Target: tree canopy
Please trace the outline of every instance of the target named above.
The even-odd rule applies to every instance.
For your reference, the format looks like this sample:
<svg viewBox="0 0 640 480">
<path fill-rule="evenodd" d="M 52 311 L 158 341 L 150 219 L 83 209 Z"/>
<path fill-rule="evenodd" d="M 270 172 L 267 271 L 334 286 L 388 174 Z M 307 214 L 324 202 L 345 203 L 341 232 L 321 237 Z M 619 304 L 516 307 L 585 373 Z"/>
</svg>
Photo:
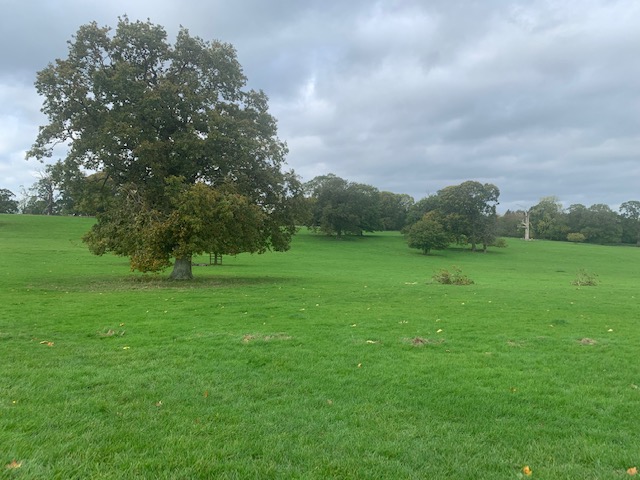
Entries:
<svg viewBox="0 0 640 480">
<path fill-rule="evenodd" d="M 68 143 L 68 156 L 59 164 L 69 180 L 80 172 L 92 172 L 115 193 L 98 218 L 98 222 L 85 239 L 94 253 L 112 252 L 132 258 L 132 268 L 144 271 L 157 271 L 168 266 L 172 257 L 176 259 L 172 277 L 191 278 L 190 256 L 213 250 L 217 253 L 261 252 L 267 249 L 286 250 L 295 230 L 294 219 L 301 185 L 294 173 L 282 171 L 287 150 L 286 144 L 278 139 L 276 121 L 268 112 L 268 101 L 264 92 L 246 89 L 246 79 L 231 44 L 192 37 L 186 28 L 180 29 L 174 44 L 169 43 L 164 28 L 149 22 L 132 22 L 124 16 L 119 21 L 115 30 L 92 23 L 82 26 L 69 43 L 68 58 L 57 60 L 38 73 L 36 89 L 44 98 L 43 111 L 50 122 L 42 127 L 28 156 L 40 159 L 51 156 L 56 143 Z"/>
<path fill-rule="evenodd" d="M 309 198 L 310 212 L 307 221 L 307 226 L 318 229 L 322 232 L 340 237 L 344 234 L 354 234 L 359 235 L 365 232 L 370 232 L 383 229 L 380 217 L 380 198 L 378 189 L 368 185 L 348 181 L 333 174 L 316 177 L 304 185 Z"/>
<path fill-rule="evenodd" d="M 495 240 L 497 228 L 497 220 L 496 207 L 500 193 L 498 188 L 492 184 L 485 184 L 475 181 L 466 181 L 458 185 L 447 187 L 437 192 L 437 202 L 438 210 L 444 217 L 449 230 L 458 242 L 470 243 L 474 252 L 477 248 L 478 243 L 483 245 L 483 250 Z"/>
<path fill-rule="evenodd" d="M 628 201 L 621 204 L 620 209 L 622 219 L 623 235 L 623 240 L 629 243 L 636 243 L 637 246 L 640 246 L 640 201 Z"/>
<path fill-rule="evenodd" d="M 406 234 L 408 246 L 411 248 L 421 249 L 426 256 L 432 250 L 440 250 L 445 249 L 449 246 L 453 239 L 453 235 L 445 230 L 441 216 L 438 212 L 434 211 L 425 214 L 423 218 L 418 221 L 411 226 Z"/>
<path fill-rule="evenodd" d="M 7 189 L 0 189 L 0 213 L 18 213 L 18 202 L 13 198 L 15 197 L 14 193 Z"/>
</svg>

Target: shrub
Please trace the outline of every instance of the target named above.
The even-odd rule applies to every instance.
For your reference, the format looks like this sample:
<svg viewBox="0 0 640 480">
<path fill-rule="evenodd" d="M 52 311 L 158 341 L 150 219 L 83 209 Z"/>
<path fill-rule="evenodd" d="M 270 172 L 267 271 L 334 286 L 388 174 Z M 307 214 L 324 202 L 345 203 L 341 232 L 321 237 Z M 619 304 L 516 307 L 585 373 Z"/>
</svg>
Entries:
<svg viewBox="0 0 640 480">
<path fill-rule="evenodd" d="M 597 275 L 589 272 L 583 269 L 578 271 L 575 279 L 572 281 L 572 285 L 579 286 L 596 286 L 598 283 Z"/>
<path fill-rule="evenodd" d="M 461 269 L 454 266 L 451 273 L 445 269 L 440 270 L 432 277 L 434 281 L 441 284 L 454 285 L 469 285 L 475 282 L 469 278 L 465 275 L 463 275 Z"/>
<path fill-rule="evenodd" d="M 569 242 L 580 243 L 585 241 L 587 237 L 583 234 L 581 233 L 577 233 L 573 232 L 575 233 L 570 233 L 567 235 L 567 239 Z"/>
<path fill-rule="evenodd" d="M 499 248 L 505 248 L 508 246 L 507 241 L 503 238 L 497 238 L 497 239 L 489 245 Z"/>
</svg>

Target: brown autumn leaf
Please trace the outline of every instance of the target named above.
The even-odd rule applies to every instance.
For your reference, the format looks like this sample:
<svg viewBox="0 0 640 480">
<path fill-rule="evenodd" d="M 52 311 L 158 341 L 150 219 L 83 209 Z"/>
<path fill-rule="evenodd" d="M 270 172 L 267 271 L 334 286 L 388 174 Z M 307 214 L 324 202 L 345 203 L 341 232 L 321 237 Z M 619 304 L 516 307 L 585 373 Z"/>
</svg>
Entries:
<svg viewBox="0 0 640 480">
<path fill-rule="evenodd" d="M 532 471 L 528 465 L 525 465 L 522 470 L 523 474 L 527 476 L 531 476 L 532 475 Z"/>
<path fill-rule="evenodd" d="M 637 467 L 631 467 L 627 469 L 627 474 L 633 476 L 637 475 L 638 471 Z"/>
<path fill-rule="evenodd" d="M 22 466 L 22 462 L 17 462 L 16 460 L 12 460 L 10 463 L 5 466 L 8 469 L 16 469 L 21 467 Z"/>
<path fill-rule="evenodd" d="M 204 393 L 204 397 L 207 398 L 208 398 L 209 394 L 208 390 L 205 390 Z"/>
</svg>

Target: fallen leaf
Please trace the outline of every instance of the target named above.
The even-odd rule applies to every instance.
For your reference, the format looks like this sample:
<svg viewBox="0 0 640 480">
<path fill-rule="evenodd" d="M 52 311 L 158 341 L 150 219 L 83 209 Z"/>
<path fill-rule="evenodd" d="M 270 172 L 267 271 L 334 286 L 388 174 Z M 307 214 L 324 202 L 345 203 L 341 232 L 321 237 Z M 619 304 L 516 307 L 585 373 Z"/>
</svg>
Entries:
<svg viewBox="0 0 640 480">
<path fill-rule="evenodd" d="M 9 469 L 16 469 L 21 467 L 22 466 L 22 462 L 18 462 L 14 460 L 12 460 L 8 465 L 7 463 L 6 468 Z"/>
<path fill-rule="evenodd" d="M 367 340 L 366 343 L 369 344 L 375 344 L 379 343 L 379 341 Z"/>
<path fill-rule="evenodd" d="M 54 345 L 54 342 L 46 341 L 41 341 L 40 344 L 42 345 L 46 345 L 50 347 Z"/>
<path fill-rule="evenodd" d="M 126 350 L 130 349 L 130 347 L 128 346 L 124 346 L 123 349 Z"/>
<path fill-rule="evenodd" d="M 627 474 L 633 476 L 637 475 L 638 471 L 637 467 L 631 467 L 627 469 Z"/>
<path fill-rule="evenodd" d="M 204 393 L 204 397 L 207 398 L 208 398 L 209 394 L 209 393 L 207 389 Z"/>
<path fill-rule="evenodd" d="M 435 332 L 438 333 L 440 333 L 444 330 L 440 329 L 439 329 Z"/>
<path fill-rule="evenodd" d="M 156 408 L 157 407 L 161 407 L 163 404 L 163 402 L 161 400 L 155 403 Z"/>
<path fill-rule="evenodd" d="M 523 474 L 527 476 L 531 476 L 532 475 L 532 471 L 529 466 L 524 466 L 522 470 Z"/>
<path fill-rule="evenodd" d="M 362 366 L 362 364 L 360 363 L 356 366 L 359 368 L 363 367 Z"/>
<path fill-rule="evenodd" d="M 613 332 L 613 329 L 608 329 L 608 332 Z"/>
</svg>

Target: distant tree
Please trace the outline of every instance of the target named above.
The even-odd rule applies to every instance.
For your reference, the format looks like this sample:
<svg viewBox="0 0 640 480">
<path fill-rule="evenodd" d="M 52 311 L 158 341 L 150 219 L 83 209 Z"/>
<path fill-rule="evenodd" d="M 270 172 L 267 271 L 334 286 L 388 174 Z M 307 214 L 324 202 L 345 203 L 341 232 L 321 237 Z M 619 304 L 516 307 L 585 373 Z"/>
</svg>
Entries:
<svg viewBox="0 0 640 480">
<path fill-rule="evenodd" d="M 225 250 L 213 252 L 223 254 L 242 251 L 261 252 L 267 249 L 286 250 L 295 231 L 295 212 L 301 186 L 293 172 L 282 172 L 287 146 L 278 139 L 276 121 L 268 112 L 268 102 L 265 93 L 246 89 L 246 81 L 233 46 L 216 41 L 206 42 L 181 28 L 174 44 L 169 44 L 164 28 L 149 22 L 131 22 L 125 17 L 120 19 L 115 30 L 92 23 L 81 27 L 69 44 L 68 57 L 51 64 L 37 74 L 36 87 L 45 100 L 43 109 L 49 123 L 42 127 L 28 156 L 40 159 L 51 156 L 53 145 L 70 142 L 70 150 L 62 165 L 72 173 L 82 170 L 98 172 L 116 193 L 85 240 L 94 253 L 112 252 L 132 258 L 132 268 L 144 271 L 158 271 L 170 265 L 170 257 L 175 258 L 172 279 L 191 279 L 191 257 L 215 246 Z"/>
<path fill-rule="evenodd" d="M 0 213 L 6 213 L 13 214 L 18 212 L 18 201 L 14 199 L 15 197 L 14 193 L 7 189 L 0 189 Z"/>
<path fill-rule="evenodd" d="M 430 195 L 418 201 L 409 207 L 406 218 L 405 225 L 407 228 L 423 218 L 425 214 L 439 209 L 439 197 L 436 195 Z"/>
<path fill-rule="evenodd" d="M 412 225 L 408 230 L 406 237 L 409 247 L 419 249 L 426 255 L 432 250 L 439 250 L 446 249 L 453 240 L 452 235 L 444 227 L 439 213 L 433 211 L 428 213 L 420 220 Z"/>
<path fill-rule="evenodd" d="M 368 185 L 350 182 L 333 174 L 316 177 L 309 182 L 305 184 L 305 190 L 310 199 L 311 211 L 307 226 L 331 235 L 335 235 L 339 238 L 346 234 L 353 234 L 360 235 L 364 232 L 371 232 L 381 229 L 379 201 L 379 193 L 376 188 Z"/>
<path fill-rule="evenodd" d="M 497 217 L 497 235 L 501 237 L 509 237 L 518 238 L 523 236 L 523 227 L 522 225 L 525 212 L 521 210 L 512 211 L 508 209 L 504 214 Z"/>
<path fill-rule="evenodd" d="M 357 228 L 359 236 L 364 232 L 371 232 L 383 230 L 380 214 L 380 193 L 378 189 L 370 185 L 359 183 L 350 183 L 348 189 L 350 201 L 355 207 L 359 217 Z"/>
<path fill-rule="evenodd" d="M 539 203 L 530 209 L 530 224 L 534 238 L 550 240 L 565 240 L 569 231 L 562 205 L 557 197 L 553 196 L 548 196 L 541 199 Z"/>
<path fill-rule="evenodd" d="M 60 192 L 51 172 L 50 165 L 45 170 L 38 173 L 39 179 L 27 189 L 23 191 L 24 198 L 21 210 L 23 214 L 48 215 L 57 215 L 62 213 L 62 205 L 60 201 Z"/>
<path fill-rule="evenodd" d="M 606 244 L 612 244 L 621 242 L 622 230 L 622 226 L 619 216 L 609 206 L 602 204 L 597 204 L 590 206 L 587 210 L 587 218 L 585 226 L 581 231 L 586 237 L 587 242 L 591 243 Z"/>
<path fill-rule="evenodd" d="M 405 226 L 407 215 L 414 202 L 414 198 L 406 194 L 398 194 L 384 191 L 379 193 L 380 217 L 381 228 L 388 231 L 393 230 L 399 231 Z"/>
<path fill-rule="evenodd" d="M 620 209 L 621 223 L 623 230 L 622 237 L 622 241 L 626 243 L 634 243 L 640 247 L 640 201 L 628 201 L 621 204 Z"/>
<path fill-rule="evenodd" d="M 587 226 L 589 214 L 587 207 L 581 204 L 571 204 L 567 210 L 565 218 L 566 224 L 570 232 L 575 233 L 581 233 L 583 229 Z"/>
<path fill-rule="evenodd" d="M 459 243 L 470 242 L 472 251 L 476 251 L 478 243 L 483 245 L 483 251 L 495 241 L 497 216 L 496 209 L 500 192 L 496 186 L 491 184 L 484 184 L 474 181 L 466 181 L 459 185 L 446 187 L 438 192 L 438 210 L 444 217 L 447 229 Z"/>
</svg>

